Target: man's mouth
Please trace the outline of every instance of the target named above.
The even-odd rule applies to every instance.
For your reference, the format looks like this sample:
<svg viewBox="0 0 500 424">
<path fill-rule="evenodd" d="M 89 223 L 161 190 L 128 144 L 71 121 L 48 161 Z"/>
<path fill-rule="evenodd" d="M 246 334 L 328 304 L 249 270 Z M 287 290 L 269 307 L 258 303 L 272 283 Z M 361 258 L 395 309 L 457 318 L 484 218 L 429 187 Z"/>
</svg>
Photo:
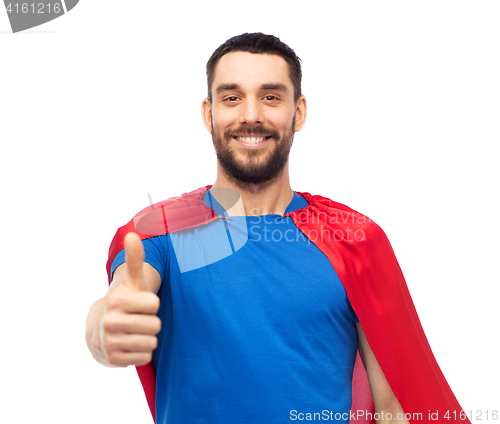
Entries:
<svg viewBox="0 0 500 424">
<path fill-rule="evenodd" d="M 269 139 L 271 136 L 258 137 L 250 136 L 233 136 L 233 138 L 239 141 L 242 141 L 246 143 L 257 144 Z"/>
</svg>

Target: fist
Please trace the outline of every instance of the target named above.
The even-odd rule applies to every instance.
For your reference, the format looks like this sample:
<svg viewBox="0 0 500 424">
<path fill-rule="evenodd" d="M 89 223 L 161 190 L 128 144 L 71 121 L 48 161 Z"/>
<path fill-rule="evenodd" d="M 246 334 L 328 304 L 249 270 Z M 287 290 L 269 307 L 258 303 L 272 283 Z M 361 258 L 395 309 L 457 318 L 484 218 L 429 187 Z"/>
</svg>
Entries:
<svg viewBox="0 0 500 424">
<path fill-rule="evenodd" d="M 113 280 L 114 287 L 110 290 L 105 298 L 104 309 L 100 326 L 100 345 L 102 354 L 109 365 L 123 367 L 130 365 L 144 365 L 152 361 L 152 352 L 157 346 L 157 339 L 156 334 L 161 330 L 161 321 L 156 315 L 159 309 L 160 303 L 158 296 L 147 290 L 147 285 L 144 279 L 144 253 L 142 242 L 137 234 L 129 233 L 125 238 L 125 245 L 126 263 L 118 268 Z"/>
</svg>

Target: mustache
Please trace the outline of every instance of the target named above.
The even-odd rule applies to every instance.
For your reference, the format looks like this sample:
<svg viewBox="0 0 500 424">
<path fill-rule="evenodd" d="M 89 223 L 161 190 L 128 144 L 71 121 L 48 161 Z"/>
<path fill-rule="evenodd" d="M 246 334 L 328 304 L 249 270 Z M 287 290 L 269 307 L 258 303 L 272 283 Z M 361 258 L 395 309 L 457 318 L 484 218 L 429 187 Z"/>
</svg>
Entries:
<svg viewBox="0 0 500 424">
<path fill-rule="evenodd" d="M 226 129 L 224 135 L 225 139 L 229 139 L 236 135 L 251 135 L 262 136 L 266 137 L 269 136 L 275 139 L 275 140 L 279 140 L 280 136 L 277 130 L 273 129 L 268 129 L 261 126 L 244 126 L 234 129 Z"/>
</svg>

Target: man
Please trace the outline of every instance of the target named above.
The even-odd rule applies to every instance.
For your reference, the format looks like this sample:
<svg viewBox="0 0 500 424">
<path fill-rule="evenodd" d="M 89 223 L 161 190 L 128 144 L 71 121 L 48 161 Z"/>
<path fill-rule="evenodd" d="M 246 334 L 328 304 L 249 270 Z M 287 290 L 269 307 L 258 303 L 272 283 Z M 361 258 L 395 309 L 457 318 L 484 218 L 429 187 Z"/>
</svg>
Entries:
<svg viewBox="0 0 500 424">
<path fill-rule="evenodd" d="M 305 124 L 308 106 L 300 88 L 301 72 L 299 59 L 291 49 L 275 37 L 258 33 L 232 37 L 217 49 L 207 63 L 208 96 L 202 103 L 202 119 L 212 138 L 217 156 L 217 177 L 214 184 L 143 210 L 115 235 L 107 268 L 112 280 L 107 295 L 93 304 L 87 320 L 86 341 L 95 359 L 107 366 L 137 365 L 156 423 L 280 423 L 298 420 L 405 422 L 426 421 L 431 408 L 460 410 L 430 352 L 391 249 L 381 230 L 365 216 L 320 196 L 294 193 L 290 185 L 288 159 L 294 136 Z M 358 400 L 364 383 L 354 370 L 358 348 L 369 380 L 369 402 Z M 443 409 L 438 418 L 445 420 Z"/>
</svg>

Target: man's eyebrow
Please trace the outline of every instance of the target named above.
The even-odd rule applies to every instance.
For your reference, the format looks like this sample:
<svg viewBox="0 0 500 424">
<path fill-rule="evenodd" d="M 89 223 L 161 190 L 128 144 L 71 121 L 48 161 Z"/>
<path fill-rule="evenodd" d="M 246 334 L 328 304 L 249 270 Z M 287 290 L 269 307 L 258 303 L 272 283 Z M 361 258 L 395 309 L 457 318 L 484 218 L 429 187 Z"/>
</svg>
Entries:
<svg viewBox="0 0 500 424">
<path fill-rule="evenodd" d="M 285 84 L 279 83 L 273 83 L 269 84 L 263 84 L 261 87 L 262 90 L 275 90 L 288 92 L 289 91 L 287 86 Z"/>
<path fill-rule="evenodd" d="M 241 87 L 237 84 L 233 83 L 229 83 L 227 84 L 220 84 L 215 90 L 217 94 L 223 91 L 230 90 L 235 90 Z"/>
</svg>

